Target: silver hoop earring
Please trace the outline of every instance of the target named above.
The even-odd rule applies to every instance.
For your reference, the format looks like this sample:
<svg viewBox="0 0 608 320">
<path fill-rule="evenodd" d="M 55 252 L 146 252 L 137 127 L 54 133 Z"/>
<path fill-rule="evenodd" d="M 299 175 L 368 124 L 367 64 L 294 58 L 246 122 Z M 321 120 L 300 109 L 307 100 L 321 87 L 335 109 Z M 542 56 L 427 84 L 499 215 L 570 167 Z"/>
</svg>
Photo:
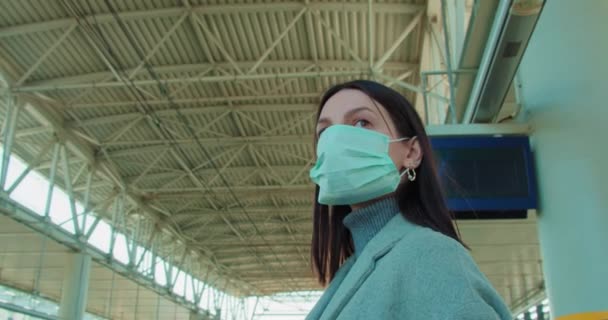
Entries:
<svg viewBox="0 0 608 320">
<path fill-rule="evenodd" d="M 409 181 L 414 181 L 416 178 L 416 174 L 415 169 L 406 168 L 405 173 L 407 176 Z"/>
</svg>

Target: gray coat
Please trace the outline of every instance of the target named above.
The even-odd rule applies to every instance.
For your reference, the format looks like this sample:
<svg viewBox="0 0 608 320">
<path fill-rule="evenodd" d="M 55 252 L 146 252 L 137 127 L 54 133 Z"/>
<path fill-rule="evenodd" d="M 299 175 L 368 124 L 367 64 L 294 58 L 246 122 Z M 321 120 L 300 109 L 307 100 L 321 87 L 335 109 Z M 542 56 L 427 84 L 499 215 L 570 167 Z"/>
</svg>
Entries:
<svg viewBox="0 0 608 320">
<path fill-rule="evenodd" d="M 489 319 L 512 320 L 512 315 L 498 294 L 486 278 L 479 270 L 466 249 L 453 239 L 427 228 L 410 223 L 401 214 L 397 215 L 371 239 L 357 259 L 353 255 L 343 264 L 318 302 L 305 320 L 354 319 L 396 319 L 427 320 L 433 319 L 484 320 Z"/>
</svg>

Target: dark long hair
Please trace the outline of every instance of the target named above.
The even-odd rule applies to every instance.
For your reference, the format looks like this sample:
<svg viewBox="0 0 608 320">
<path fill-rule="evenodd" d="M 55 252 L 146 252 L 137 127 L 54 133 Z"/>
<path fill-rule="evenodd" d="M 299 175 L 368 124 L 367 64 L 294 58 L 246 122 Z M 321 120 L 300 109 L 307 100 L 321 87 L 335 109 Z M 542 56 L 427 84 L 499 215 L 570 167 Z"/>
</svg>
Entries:
<svg viewBox="0 0 608 320">
<path fill-rule="evenodd" d="M 327 100 L 342 89 L 357 89 L 382 105 L 386 109 L 395 125 L 400 137 L 411 137 L 416 136 L 424 156 L 417 170 L 417 179 L 412 182 L 403 183 L 396 189 L 396 197 L 401 214 L 412 223 L 432 229 L 454 239 L 464 245 L 457 230 L 452 221 L 453 217 L 446 205 L 442 189 L 440 185 L 431 146 L 423 124 L 419 116 L 407 99 L 394 90 L 376 82 L 365 80 L 357 80 L 333 86 L 323 95 L 318 109 L 317 120 Z M 312 267 L 320 283 L 324 286 L 330 282 L 341 265 L 354 251 L 350 231 L 344 227 L 342 220 L 351 211 L 350 206 L 326 206 L 318 203 L 319 187 L 316 186 L 313 215 L 313 235 L 311 247 Z"/>
</svg>

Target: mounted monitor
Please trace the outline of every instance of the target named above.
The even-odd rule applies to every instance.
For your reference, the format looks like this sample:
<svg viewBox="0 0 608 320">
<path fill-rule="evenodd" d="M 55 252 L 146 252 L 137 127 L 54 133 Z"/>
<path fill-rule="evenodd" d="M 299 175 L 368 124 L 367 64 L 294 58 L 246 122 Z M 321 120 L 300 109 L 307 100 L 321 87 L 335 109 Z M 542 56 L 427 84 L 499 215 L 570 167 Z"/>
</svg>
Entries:
<svg viewBox="0 0 608 320">
<path fill-rule="evenodd" d="M 455 212 L 457 219 L 504 219 L 527 218 L 527 210 L 537 208 L 537 196 L 535 174 L 528 136 L 509 137 L 472 136 L 470 137 L 432 137 L 431 141 L 437 160 L 437 165 L 441 182 L 447 197 L 448 208 Z"/>
</svg>

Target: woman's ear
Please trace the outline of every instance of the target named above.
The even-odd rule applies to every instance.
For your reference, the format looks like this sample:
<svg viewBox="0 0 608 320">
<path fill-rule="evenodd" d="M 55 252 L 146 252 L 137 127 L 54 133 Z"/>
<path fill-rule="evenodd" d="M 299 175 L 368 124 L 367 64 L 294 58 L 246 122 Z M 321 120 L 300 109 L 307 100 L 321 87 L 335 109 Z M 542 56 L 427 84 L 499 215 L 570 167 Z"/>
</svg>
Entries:
<svg viewBox="0 0 608 320">
<path fill-rule="evenodd" d="M 416 169 L 420 164 L 422 160 L 423 154 L 420 144 L 417 137 L 413 137 L 413 138 L 405 142 L 408 146 L 407 153 L 403 160 L 402 166 L 405 168 Z"/>
</svg>

